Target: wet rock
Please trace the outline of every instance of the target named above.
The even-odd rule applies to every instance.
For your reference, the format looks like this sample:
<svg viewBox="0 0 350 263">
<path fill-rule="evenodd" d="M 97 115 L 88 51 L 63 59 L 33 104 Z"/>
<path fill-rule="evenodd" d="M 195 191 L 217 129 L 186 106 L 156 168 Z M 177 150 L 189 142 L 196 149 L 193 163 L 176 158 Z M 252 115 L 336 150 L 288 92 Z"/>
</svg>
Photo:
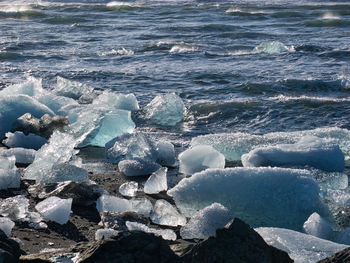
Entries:
<svg viewBox="0 0 350 263">
<path fill-rule="evenodd" d="M 133 232 L 128 232 L 126 231 L 121 233 L 112 239 L 103 240 L 88 244 L 84 250 L 80 255 L 81 263 L 103 263 L 107 262 L 112 263 L 126 262 L 130 263 L 137 262 L 150 262 L 154 263 L 161 262 L 165 262 L 169 263 L 176 262 L 180 262 L 179 259 L 169 247 L 166 241 L 159 237 L 154 236 L 153 234 L 149 234 L 137 231 Z"/>
<path fill-rule="evenodd" d="M 30 113 L 26 113 L 20 117 L 13 123 L 11 128 L 11 132 L 20 131 L 27 135 L 31 133 L 47 138 L 50 137 L 54 130 L 58 129 L 58 130 L 62 131 L 65 126 L 69 124 L 68 118 L 61 116 L 51 116 L 47 114 L 43 115 L 40 119 L 36 118 L 32 115 Z"/>
<path fill-rule="evenodd" d="M 0 230 L 0 262 L 13 263 L 17 263 L 21 253 L 21 251 L 19 245 L 16 241 L 13 240 L 8 238 L 4 232 Z"/>
<path fill-rule="evenodd" d="M 271 262 L 281 263 L 294 262 L 290 258 L 287 253 L 271 246 L 267 245 L 261 236 L 257 233 L 245 223 L 239 219 L 235 218 L 223 228 L 217 230 L 213 236 L 198 243 L 182 257 L 182 261 L 188 263 L 203 263 L 207 262 L 213 263 L 217 262 L 252 263 L 258 262 L 262 263 L 266 262 L 273 263 Z"/>
<path fill-rule="evenodd" d="M 350 262 L 350 248 L 347 248 L 337 253 L 332 256 L 319 261 L 316 263 L 341 263 Z"/>
</svg>

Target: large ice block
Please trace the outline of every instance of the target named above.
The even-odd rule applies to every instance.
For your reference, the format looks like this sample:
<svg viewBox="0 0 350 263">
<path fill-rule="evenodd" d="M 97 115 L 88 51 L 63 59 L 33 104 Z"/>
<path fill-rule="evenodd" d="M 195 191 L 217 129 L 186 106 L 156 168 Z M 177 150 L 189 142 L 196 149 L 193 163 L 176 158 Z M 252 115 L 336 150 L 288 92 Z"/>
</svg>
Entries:
<svg viewBox="0 0 350 263">
<path fill-rule="evenodd" d="M 183 152 L 178 156 L 179 162 L 179 172 L 186 174 L 192 174 L 210 168 L 225 168 L 225 159 L 224 155 L 219 152 L 212 147 L 207 145 L 198 145 Z"/>
<path fill-rule="evenodd" d="M 147 194 L 156 194 L 162 191 L 166 191 L 168 189 L 167 182 L 167 170 L 169 170 L 165 167 L 162 167 L 156 171 L 149 177 L 144 186 L 144 192 Z"/>
<path fill-rule="evenodd" d="M 177 239 L 176 234 L 173 230 L 167 229 L 156 229 L 150 228 L 145 225 L 140 223 L 127 221 L 126 224 L 127 227 L 129 231 L 140 231 L 148 233 L 151 233 L 157 236 L 161 236 L 162 238 L 166 240 L 170 240 L 174 241 Z"/>
<path fill-rule="evenodd" d="M 214 203 L 197 212 L 192 216 L 188 223 L 181 227 L 180 234 L 183 239 L 204 239 L 209 237 L 213 235 L 218 228 L 223 228 L 228 222 L 234 218 L 234 217 L 230 211 L 219 203 Z"/>
<path fill-rule="evenodd" d="M 11 95 L 7 96 L 0 96 L 0 124 L 1 122 L 0 130 L 0 139 L 3 139 L 5 134 L 10 131 L 12 124 L 21 116 L 26 113 L 30 113 L 35 117 L 39 118 L 45 114 L 54 115 L 53 111 L 46 106 L 40 103 L 34 99 L 26 95 Z"/>
<path fill-rule="evenodd" d="M 290 144 L 295 143 L 305 136 L 315 136 L 321 138 L 328 139 L 339 145 L 345 156 L 345 160 L 350 159 L 350 131 L 346 129 L 336 128 L 320 128 L 312 130 L 307 130 L 291 132 L 275 132 L 262 135 L 257 135 L 246 133 L 229 133 L 211 134 L 197 137 L 192 139 L 191 144 L 192 146 L 199 145 L 209 145 L 225 155 L 226 160 L 233 161 L 240 161 L 242 155 L 249 152 L 255 148 L 266 146 L 273 146 L 279 144 Z"/>
<path fill-rule="evenodd" d="M 20 186 L 21 175 L 17 169 L 0 169 L 0 190 L 3 190 L 11 188 L 19 188 Z"/>
<path fill-rule="evenodd" d="M 17 147 L 31 149 L 37 150 L 41 148 L 46 142 L 47 144 L 47 139 L 40 136 L 38 136 L 34 134 L 30 134 L 26 135 L 21 132 L 17 131 L 14 133 L 9 133 L 11 132 L 6 133 L 6 135 L 7 139 L 3 140 L 3 144 L 10 148 L 14 148 Z"/>
<path fill-rule="evenodd" d="M 150 120 L 153 123 L 164 126 L 173 126 L 182 120 L 184 116 L 185 108 L 184 104 L 182 100 L 177 94 L 171 93 L 172 94 L 159 95 L 154 98 L 149 104 L 145 106 L 144 110 L 145 114 L 145 118 Z"/>
<path fill-rule="evenodd" d="M 268 244 L 280 249 L 286 251 L 295 263 L 313 263 L 330 256 L 344 249 L 348 246 L 321 239 L 316 237 L 291 230 L 288 229 L 260 227 L 255 229 L 263 238 Z"/>
<path fill-rule="evenodd" d="M 170 226 L 181 226 L 186 224 L 186 218 L 177 211 L 177 209 L 168 202 L 166 200 L 160 199 L 158 200 L 157 200 L 154 206 L 153 211 L 151 215 L 151 219 L 153 223 L 161 225 Z"/>
<path fill-rule="evenodd" d="M 248 153 L 242 156 L 242 165 L 248 167 L 271 166 L 283 167 L 304 166 L 309 166 L 329 172 L 341 172 L 345 169 L 344 155 L 337 144 L 335 143 L 312 136 L 306 136 L 296 143 L 294 144 L 281 144 L 273 146 L 263 147 L 256 148 Z"/>
<path fill-rule="evenodd" d="M 62 199 L 58 197 L 54 196 L 48 198 L 43 201 L 39 202 L 35 207 L 36 210 L 47 220 L 56 222 L 60 224 L 65 224 L 68 222 L 70 214 L 72 202 L 72 198 L 66 199 Z"/>
<path fill-rule="evenodd" d="M 44 92 L 43 88 L 42 87 L 42 79 L 37 79 L 33 77 L 29 77 L 27 80 L 21 83 L 11 85 L 5 88 L 0 91 L 0 97 L 2 97 L 8 95 L 19 95 L 19 94 L 23 95 L 27 95 L 31 97 L 34 97 L 39 95 Z"/>
<path fill-rule="evenodd" d="M 0 159 L 1 161 L 1 157 L 6 157 L 15 156 L 16 162 L 19 163 L 26 164 L 30 164 L 34 161 L 35 157 L 36 151 L 32 149 L 18 148 L 12 148 L 10 149 L 4 150 L 0 149 Z"/>
<path fill-rule="evenodd" d="M 135 111 L 139 110 L 139 107 L 138 102 L 134 94 L 130 93 L 131 94 L 125 94 L 115 93 L 107 91 L 104 91 L 104 92 L 94 99 L 93 104 L 100 104 L 106 106 L 107 106 L 112 109 L 121 109 L 131 111 Z"/>
<path fill-rule="evenodd" d="M 15 166 L 16 159 L 15 156 L 11 155 L 7 156 L 6 154 L 0 156 L 0 169 L 6 169 L 4 170 L 11 169 L 17 168 Z M 2 150 L 5 151 L 7 150 Z"/>
<path fill-rule="evenodd" d="M 214 169 L 209 169 L 193 175 L 189 178 L 182 179 L 176 186 L 168 191 L 168 195 L 172 196 L 181 212 L 186 216 L 191 216 L 197 211 L 215 202 L 220 203 L 229 209 L 231 213 L 240 218 L 252 226 L 270 226 L 283 227 L 297 230 L 301 230 L 303 224 L 312 212 L 316 212 L 325 217 L 329 216 L 329 212 L 320 199 L 318 186 L 312 177 L 310 172 L 303 170 L 276 168 L 252 168 L 236 167 L 238 168 Z"/>
<path fill-rule="evenodd" d="M 119 162 L 118 164 L 118 168 L 120 172 L 127 176 L 142 176 L 151 174 L 161 168 L 162 167 L 158 164 L 153 162 L 147 159 L 143 159 L 137 158 L 138 159 L 130 160 L 124 160 Z"/>
</svg>

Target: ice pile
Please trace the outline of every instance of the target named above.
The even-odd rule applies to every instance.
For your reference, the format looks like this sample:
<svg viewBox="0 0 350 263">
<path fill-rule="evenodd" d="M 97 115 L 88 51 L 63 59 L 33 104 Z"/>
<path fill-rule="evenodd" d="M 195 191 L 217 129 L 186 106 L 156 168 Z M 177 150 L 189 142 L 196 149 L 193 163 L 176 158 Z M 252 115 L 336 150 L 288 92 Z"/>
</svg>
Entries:
<svg viewBox="0 0 350 263">
<path fill-rule="evenodd" d="M 153 211 L 151 215 L 151 219 L 153 223 L 161 225 L 170 226 L 181 226 L 185 224 L 186 224 L 186 218 L 177 211 L 177 209 L 168 202 L 166 200 L 160 199 L 158 200 L 157 200 L 154 206 Z"/>
<path fill-rule="evenodd" d="M 118 231 L 110 228 L 106 228 L 104 229 L 98 229 L 95 233 L 95 239 L 96 241 L 109 238 L 109 237 L 116 236 L 118 233 Z"/>
<path fill-rule="evenodd" d="M 228 222 L 234 218 L 234 217 L 227 208 L 218 203 L 214 203 L 197 212 L 193 215 L 187 224 L 180 228 L 180 234 L 183 239 L 203 239 L 207 238 L 211 236 L 215 233 L 216 229 L 223 228 Z"/>
<path fill-rule="evenodd" d="M 295 263 L 313 263 L 318 261 L 324 258 L 331 256 L 337 252 L 343 250 L 348 246 L 335 243 L 309 235 L 298 232 L 292 230 L 279 228 L 273 228 L 261 227 L 255 229 L 263 238 L 268 244 L 278 248 L 287 252 L 292 259 L 293 259 Z"/>
<path fill-rule="evenodd" d="M 66 199 L 62 199 L 58 197 L 54 196 L 46 199 L 38 203 L 35 207 L 36 210 L 47 220 L 56 222 L 60 224 L 65 224 L 68 222 L 70 214 L 72 202 L 72 198 Z"/>
<path fill-rule="evenodd" d="M 185 107 L 183 102 L 181 98 L 177 95 L 173 93 L 162 95 L 156 96 L 149 104 L 145 106 L 144 111 L 144 117 L 149 120 L 153 123 L 164 126 L 173 126 L 180 122 L 183 119 L 185 111 Z"/>
<path fill-rule="evenodd" d="M 47 139 L 44 138 L 40 136 L 38 136 L 34 134 L 30 134 L 26 135 L 21 132 L 17 131 L 14 133 L 6 133 L 6 135 L 7 139 L 3 140 L 3 145 L 4 143 L 7 147 L 14 148 L 18 147 L 19 148 L 24 148 L 37 150 L 41 148 L 46 142 L 47 144 Z"/>
<path fill-rule="evenodd" d="M 119 187 L 119 191 L 123 196 L 134 197 L 136 196 L 136 193 L 138 189 L 138 183 L 133 181 L 131 181 L 123 184 Z"/>
<path fill-rule="evenodd" d="M 96 202 L 96 205 L 97 209 L 100 213 L 105 212 L 114 212 L 121 213 L 129 211 L 144 215 L 148 217 L 150 216 L 151 212 L 153 209 L 153 207 L 151 203 L 148 199 L 144 198 L 137 198 L 129 200 L 113 196 L 103 194 Z"/>
<path fill-rule="evenodd" d="M 219 152 L 212 147 L 207 145 L 197 145 L 185 151 L 180 154 L 178 158 L 179 160 L 179 172 L 186 174 L 193 174 L 209 168 L 225 168 L 225 159 L 224 155 Z"/>
<path fill-rule="evenodd" d="M 180 181 L 178 185 L 167 191 L 168 195 L 172 196 L 181 212 L 186 216 L 191 216 L 197 211 L 215 202 L 220 203 L 229 209 L 231 213 L 245 221 L 252 226 L 272 226 L 289 228 L 290 229 L 301 230 L 303 224 L 311 213 L 316 212 L 323 216 L 329 216 L 329 212 L 325 206 L 321 201 L 319 195 L 319 189 L 310 172 L 302 170 L 279 168 L 249 168 L 239 167 L 237 168 L 215 169 L 209 169 L 193 175 Z"/>
<path fill-rule="evenodd" d="M 340 148 L 344 154 L 346 160 L 350 159 L 350 131 L 346 129 L 336 128 L 317 128 L 319 129 L 290 132 L 279 132 L 269 133 L 262 135 L 256 135 L 245 133 L 231 133 L 211 134 L 197 137 L 192 139 L 191 146 L 200 145 L 209 145 L 225 155 L 226 160 L 233 161 L 240 161 L 243 154 L 245 154 L 258 147 L 271 146 L 282 144 L 292 144 L 297 142 L 302 138 L 306 136 L 314 136 L 330 140 L 339 145 Z"/>
<path fill-rule="evenodd" d="M 242 165 L 248 167 L 271 166 L 287 167 L 300 166 L 309 166 L 329 172 L 341 172 L 345 169 L 344 155 L 337 144 L 334 143 L 327 140 L 323 140 L 317 137 L 310 136 L 306 136 L 296 143 L 294 144 L 283 144 L 272 146 L 256 148 L 248 153 L 242 156 Z"/>
<path fill-rule="evenodd" d="M 15 225 L 15 223 L 13 221 L 6 217 L 0 217 L 0 228 L 8 237 L 11 233 L 12 229 Z"/>
<path fill-rule="evenodd" d="M 93 104 L 102 105 L 107 106 L 112 109 L 114 108 L 116 109 L 120 109 L 130 111 L 135 111 L 139 110 L 139 105 L 137 100 L 134 94 L 119 94 L 107 91 L 104 91 L 104 92 L 94 99 Z"/>
<path fill-rule="evenodd" d="M 129 231 L 140 231 L 148 233 L 151 233 L 157 236 L 161 236 L 162 238 L 166 240 L 170 240 L 175 241 L 177 238 L 176 234 L 173 230 L 167 229 L 156 229 L 150 228 L 145 225 L 140 223 L 127 221 L 126 224 L 127 227 Z"/>
<path fill-rule="evenodd" d="M 21 176 L 19 172 L 15 166 L 15 160 L 16 160 L 14 156 L 10 156 L 12 157 L 0 157 L 0 190 L 11 188 L 19 188 L 20 186 L 20 182 Z"/>
<path fill-rule="evenodd" d="M 149 177 L 144 186 L 144 192 L 147 194 L 156 194 L 162 191 L 166 191 L 168 189 L 167 180 L 167 170 L 169 170 L 165 167 L 162 167 L 156 171 Z"/>
<path fill-rule="evenodd" d="M 19 148 L 3 149 L 0 148 L 0 157 L 9 157 L 14 156 L 16 160 L 17 163 L 28 164 L 32 163 L 34 161 L 35 157 L 36 151 L 32 149 Z"/>
</svg>

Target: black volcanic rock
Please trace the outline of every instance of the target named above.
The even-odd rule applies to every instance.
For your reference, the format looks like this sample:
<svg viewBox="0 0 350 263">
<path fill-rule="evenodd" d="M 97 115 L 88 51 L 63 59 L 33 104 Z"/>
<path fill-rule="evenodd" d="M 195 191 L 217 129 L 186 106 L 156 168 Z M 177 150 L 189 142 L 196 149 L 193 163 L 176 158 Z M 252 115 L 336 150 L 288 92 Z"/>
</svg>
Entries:
<svg viewBox="0 0 350 263">
<path fill-rule="evenodd" d="M 9 263 L 14 263 L 18 262 L 18 260 L 21 254 L 21 251 L 19 245 L 16 241 L 13 240 L 8 238 L 4 232 L 0 230 L 0 262 Z"/>
<path fill-rule="evenodd" d="M 343 263 L 350 262 L 350 247 L 345 249 L 341 251 L 340 251 L 333 255 L 329 257 L 319 261 L 316 263 Z"/>
</svg>

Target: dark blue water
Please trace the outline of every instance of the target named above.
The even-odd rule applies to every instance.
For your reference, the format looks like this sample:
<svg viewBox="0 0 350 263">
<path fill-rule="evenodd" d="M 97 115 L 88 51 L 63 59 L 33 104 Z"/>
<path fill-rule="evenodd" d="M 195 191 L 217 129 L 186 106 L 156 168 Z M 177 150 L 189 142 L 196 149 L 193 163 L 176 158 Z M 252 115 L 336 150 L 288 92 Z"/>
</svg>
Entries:
<svg viewBox="0 0 350 263">
<path fill-rule="evenodd" d="M 260 134 L 275 131 L 289 131 L 311 129 L 318 127 L 338 127 L 350 129 L 350 2 L 330 1 L 149 1 L 119 2 L 97 1 L 17 1 L 0 1 L 0 81 L 2 86 L 23 81 L 28 76 L 42 78 L 46 89 L 55 84 L 56 75 L 87 84 L 99 90 L 110 89 L 125 93 L 135 93 L 141 105 L 145 105 L 158 93 L 177 92 L 187 105 L 186 119 L 176 129 L 180 134 L 194 136 L 213 132 L 241 131 Z"/>
</svg>

